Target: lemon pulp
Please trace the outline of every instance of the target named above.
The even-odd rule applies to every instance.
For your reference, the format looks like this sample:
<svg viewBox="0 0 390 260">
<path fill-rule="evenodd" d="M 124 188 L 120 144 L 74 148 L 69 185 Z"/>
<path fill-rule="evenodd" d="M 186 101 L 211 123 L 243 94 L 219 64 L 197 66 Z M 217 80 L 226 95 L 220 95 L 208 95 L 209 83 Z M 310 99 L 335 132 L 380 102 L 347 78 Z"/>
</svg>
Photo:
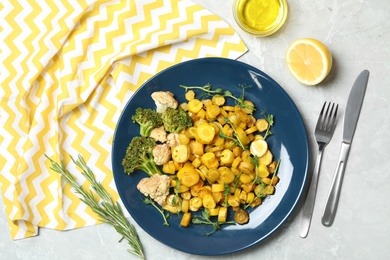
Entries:
<svg viewBox="0 0 390 260">
<path fill-rule="evenodd" d="M 271 30 L 275 28 L 279 23 L 283 16 L 283 6 L 281 5 L 280 0 L 241 0 L 237 7 L 237 12 L 238 18 L 244 26 L 253 31 L 262 32 L 266 32 Z"/>
<path fill-rule="evenodd" d="M 332 66 L 332 56 L 328 48 L 321 42 L 315 39 L 311 38 L 302 38 L 296 40 L 291 44 L 287 50 L 286 57 L 286 63 L 288 68 L 294 77 L 300 82 L 306 85 L 316 85 L 323 81 L 330 71 Z"/>
</svg>

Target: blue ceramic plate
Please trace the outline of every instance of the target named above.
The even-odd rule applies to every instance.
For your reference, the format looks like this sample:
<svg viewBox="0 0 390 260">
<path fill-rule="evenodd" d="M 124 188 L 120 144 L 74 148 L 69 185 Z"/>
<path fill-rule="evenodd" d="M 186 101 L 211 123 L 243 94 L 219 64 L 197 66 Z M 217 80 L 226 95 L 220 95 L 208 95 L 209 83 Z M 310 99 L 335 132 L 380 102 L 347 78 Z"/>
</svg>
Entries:
<svg viewBox="0 0 390 260">
<path fill-rule="evenodd" d="M 132 96 L 119 119 L 113 141 L 112 156 L 113 173 L 118 192 L 126 208 L 138 225 L 158 241 L 183 252 L 200 255 L 221 255 L 236 252 L 250 247 L 263 241 L 276 231 L 288 218 L 297 204 L 305 184 L 307 174 L 309 158 L 308 142 L 305 128 L 301 116 L 294 103 L 283 89 L 272 79 L 261 71 L 251 66 L 234 60 L 219 58 L 204 58 L 184 62 L 169 68 L 156 75 L 149 80 Z M 136 186 L 140 179 L 148 176 L 143 171 L 135 172 L 130 176 L 125 174 L 121 163 L 129 143 L 134 136 L 139 135 L 139 127 L 130 120 L 137 107 L 145 107 L 156 108 L 150 94 L 155 91 L 168 90 L 174 93 L 176 98 L 180 102 L 184 102 L 185 91 L 179 85 L 200 86 L 208 83 L 233 92 L 236 96 L 240 96 L 242 92 L 241 84 L 253 86 L 245 90 L 245 97 L 256 104 L 256 118 L 260 117 L 260 111 L 264 111 L 268 114 L 273 114 L 275 123 L 272 129 L 272 135 L 267 138 L 271 150 L 276 160 L 280 158 L 281 162 L 278 173 L 280 180 L 276 187 L 275 194 L 266 198 L 262 205 L 250 211 L 250 222 L 245 225 L 225 225 L 222 229 L 209 236 L 204 235 L 212 230 L 210 226 L 195 225 L 185 228 L 179 226 L 180 218 L 174 215 L 170 221 L 170 227 L 164 226 L 162 217 L 152 206 L 144 204 L 141 199 L 141 195 Z"/>
</svg>

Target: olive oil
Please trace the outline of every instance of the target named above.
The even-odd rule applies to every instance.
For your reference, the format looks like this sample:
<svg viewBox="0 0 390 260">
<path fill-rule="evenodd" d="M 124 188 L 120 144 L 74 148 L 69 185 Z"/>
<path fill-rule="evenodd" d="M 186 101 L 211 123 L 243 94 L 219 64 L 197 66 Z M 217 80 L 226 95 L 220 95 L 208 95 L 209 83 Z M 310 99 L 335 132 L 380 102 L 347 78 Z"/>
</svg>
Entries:
<svg viewBox="0 0 390 260">
<path fill-rule="evenodd" d="M 251 33 L 266 36 L 272 34 L 282 26 L 286 18 L 287 14 L 287 5 L 285 0 L 236 0 L 235 11 L 236 21 L 238 18 L 238 24 L 245 30 Z"/>
</svg>

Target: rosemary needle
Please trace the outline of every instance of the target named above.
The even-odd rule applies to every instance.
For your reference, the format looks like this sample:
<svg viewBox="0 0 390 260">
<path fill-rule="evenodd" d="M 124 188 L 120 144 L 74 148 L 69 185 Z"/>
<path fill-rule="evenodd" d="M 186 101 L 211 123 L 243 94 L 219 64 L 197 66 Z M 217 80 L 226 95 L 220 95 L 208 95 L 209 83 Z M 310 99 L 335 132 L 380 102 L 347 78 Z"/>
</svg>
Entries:
<svg viewBox="0 0 390 260">
<path fill-rule="evenodd" d="M 128 222 L 119 204 L 113 202 L 111 198 L 107 192 L 99 182 L 97 182 L 93 173 L 81 156 L 79 155 L 77 160 L 75 160 L 71 157 L 72 161 L 82 170 L 81 173 L 91 184 L 92 189 L 102 200 L 100 204 L 98 202 L 91 191 L 89 192 L 85 191 L 76 181 L 70 172 L 61 164 L 61 165 L 45 155 L 52 163 L 51 169 L 65 177 L 66 181 L 75 189 L 76 193 L 80 194 L 82 198 L 79 199 L 90 207 L 100 218 L 102 222 L 112 225 L 119 234 L 123 236 L 121 240 L 126 239 L 131 247 L 128 251 L 142 259 L 145 259 L 141 242 L 134 226 Z"/>
</svg>

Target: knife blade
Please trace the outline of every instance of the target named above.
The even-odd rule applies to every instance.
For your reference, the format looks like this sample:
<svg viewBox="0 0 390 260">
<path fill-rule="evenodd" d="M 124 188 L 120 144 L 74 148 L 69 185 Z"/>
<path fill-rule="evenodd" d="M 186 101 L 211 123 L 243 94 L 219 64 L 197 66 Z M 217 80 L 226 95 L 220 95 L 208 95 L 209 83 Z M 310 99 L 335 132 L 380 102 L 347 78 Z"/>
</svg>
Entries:
<svg viewBox="0 0 390 260">
<path fill-rule="evenodd" d="M 331 226 L 333 223 L 337 209 L 342 183 L 347 162 L 351 145 L 358 121 L 364 98 L 368 82 L 369 74 L 369 70 L 364 70 L 359 75 L 355 81 L 350 92 L 347 103 L 344 118 L 344 122 L 343 137 L 338 161 L 335 172 L 322 216 L 321 221 L 324 226 Z"/>
</svg>

